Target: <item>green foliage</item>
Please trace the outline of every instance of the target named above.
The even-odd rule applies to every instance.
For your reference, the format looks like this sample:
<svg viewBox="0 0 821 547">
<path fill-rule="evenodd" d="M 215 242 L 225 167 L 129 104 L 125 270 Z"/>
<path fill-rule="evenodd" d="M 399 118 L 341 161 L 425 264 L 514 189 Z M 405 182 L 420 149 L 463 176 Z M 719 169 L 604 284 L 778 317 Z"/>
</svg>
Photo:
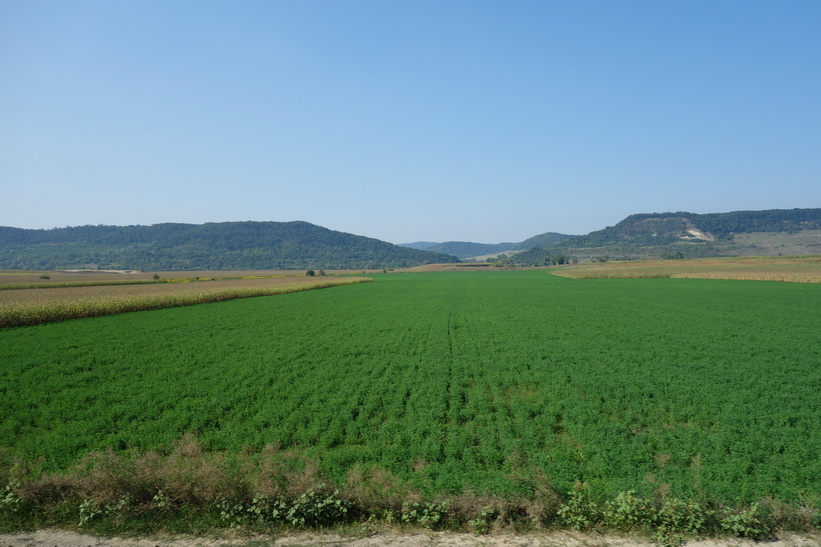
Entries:
<svg viewBox="0 0 821 547">
<path fill-rule="evenodd" d="M 568 264 L 573 260 L 570 256 L 566 254 L 558 252 L 545 252 L 542 261 L 542 265 L 548 266 L 551 265 L 559 265 Z M 517 257 L 513 257 L 513 261 L 518 260 Z"/>
<path fill-rule="evenodd" d="M 687 501 L 672 497 L 666 497 L 656 511 L 652 522 L 655 533 L 654 538 L 662 545 L 666 547 L 675 547 L 682 544 L 685 536 L 695 536 L 707 530 L 707 523 L 713 512 L 705 508 L 700 504 L 694 501 Z"/>
<path fill-rule="evenodd" d="M 253 526 L 276 524 L 286 524 L 293 527 L 325 527 L 345 522 L 351 519 L 351 503 L 339 497 L 339 491 L 325 491 L 323 484 L 317 488 L 309 490 L 292 499 L 282 496 L 272 499 L 259 494 L 255 495 L 249 503 L 223 500 L 217 504 L 222 521 L 232 527 Z"/>
<path fill-rule="evenodd" d="M 570 527 L 577 530 L 586 530 L 599 520 L 599 509 L 596 503 L 588 498 L 578 484 L 569 495 L 567 500 L 559 506 L 557 513 L 560 521 L 563 525 Z"/>
<path fill-rule="evenodd" d="M 640 527 L 652 521 L 653 507 L 649 501 L 640 497 L 635 496 L 635 492 L 631 491 L 627 491 L 618 493 L 613 501 L 609 501 L 605 502 L 601 511 L 601 521 L 607 526 L 619 530 L 632 530 Z"/>
<path fill-rule="evenodd" d="M 105 513 L 104 508 L 96 501 L 92 499 L 87 499 L 82 502 L 79 507 L 79 521 L 78 525 L 82 527 L 88 524 Z"/>
<path fill-rule="evenodd" d="M 97 520 L 106 517 L 115 516 L 127 511 L 130 507 L 132 503 L 129 494 L 126 493 L 113 500 L 106 503 L 100 501 L 92 498 L 88 498 L 81 501 L 78 508 L 79 519 L 78 526 L 85 527 Z"/>
<path fill-rule="evenodd" d="M 708 519 L 712 516 L 713 511 L 706 509 L 700 504 L 694 501 L 687 501 L 676 498 L 668 498 L 663 501 L 657 513 L 656 521 L 656 528 L 684 534 L 697 534 L 703 531 L 706 527 Z"/>
<path fill-rule="evenodd" d="M 306 276 L 307 276 L 311 277 L 315 275 L 315 271 L 311 269 L 310 269 L 306 271 Z"/>
<path fill-rule="evenodd" d="M 480 534 L 485 534 L 489 533 L 491 525 L 498 516 L 498 511 L 491 507 L 485 507 L 477 517 L 468 521 L 468 524 L 475 533 Z"/>
<path fill-rule="evenodd" d="M 324 492 L 320 489 L 316 490 L 310 490 L 301 494 L 291 503 L 285 514 L 285 521 L 294 526 L 308 526 L 312 527 L 332 525 L 347 520 L 350 504 L 338 496 L 338 491 Z"/>
<path fill-rule="evenodd" d="M 736 536 L 758 540 L 766 539 L 772 532 L 770 524 L 757 503 L 753 503 L 749 507 L 745 507 L 738 509 L 732 509 L 726 508 L 719 513 L 719 525 L 723 530 Z"/>
<path fill-rule="evenodd" d="M 197 225 L 169 223 L 149 226 L 89 226 L 36 230 L 0 227 L 0 268 L 46 270 L 82 268 L 106 269 L 181 270 L 217 270 L 304 269 L 320 264 L 327 268 L 347 269 L 397 267 L 406 267 L 430 263 L 459 262 L 454 256 L 402 247 L 374 239 L 331 230 L 305 222 L 226 222 Z"/>
<path fill-rule="evenodd" d="M 0 530 L 7 526 L 11 526 L 17 523 L 19 515 L 23 506 L 22 500 L 17 491 L 20 485 L 19 480 L 6 485 L 0 495 Z"/>
<path fill-rule="evenodd" d="M 428 502 L 405 502 L 402 507 L 401 518 L 402 523 L 422 526 L 426 528 L 433 529 L 438 528 L 444 525 L 448 516 L 448 507 L 446 503 Z"/>
<path fill-rule="evenodd" d="M 173 505 L 173 501 L 161 488 L 152 498 L 152 503 L 158 510 L 165 511 L 171 509 Z"/>
</svg>

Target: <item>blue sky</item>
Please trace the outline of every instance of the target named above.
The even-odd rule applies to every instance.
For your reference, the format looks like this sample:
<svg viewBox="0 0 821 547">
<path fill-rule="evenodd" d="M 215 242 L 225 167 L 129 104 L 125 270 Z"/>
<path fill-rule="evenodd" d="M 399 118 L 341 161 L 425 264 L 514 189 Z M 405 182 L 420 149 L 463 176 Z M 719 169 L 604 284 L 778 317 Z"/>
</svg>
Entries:
<svg viewBox="0 0 821 547">
<path fill-rule="evenodd" d="M 581 234 L 612 225 L 631 213 L 685 210 L 700 213 L 755 209 L 821 207 L 821 1 L 457 1 L 294 1 L 0 0 L 0 225 L 33 228 L 102 224 L 194 223 L 249 220 L 302 221 L 397 243 L 421 240 L 519 241 L 546 231 Z"/>
</svg>

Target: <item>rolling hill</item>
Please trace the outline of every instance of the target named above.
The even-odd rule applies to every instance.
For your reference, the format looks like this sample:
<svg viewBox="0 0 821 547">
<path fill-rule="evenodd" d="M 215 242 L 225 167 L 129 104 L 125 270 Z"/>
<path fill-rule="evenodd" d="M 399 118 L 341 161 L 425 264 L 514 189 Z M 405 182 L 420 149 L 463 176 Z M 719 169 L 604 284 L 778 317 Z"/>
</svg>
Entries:
<svg viewBox="0 0 821 547">
<path fill-rule="evenodd" d="M 195 224 L 166 223 L 147 226 L 86 226 L 36 230 L 0 227 L 0 269 L 81 269 L 200 270 L 333 268 L 340 269 L 400 268 L 432 263 L 459 262 L 454 256 L 402 247 L 379 240 L 332 230 L 305 222 L 234 222 Z"/>
<path fill-rule="evenodd" d="M 821 231 L 821 209 L 810 209 L 771 210 L 700 214 L 681 212 L 638 214 L 631 215 L 613 226 L 531 250 L 516 255 L 515 263 L 526 265 L 540 265 L 573 260 L 592 260 L 610 258 L 626 259 L 656 257 L 669 258 L 687 258 L 729 256 L 747 256 L 763 254 L 780 254 L 782 247 L 789 254 L 821 254 L 821 237 L 815 237 L 814 231 Z M 773 234 L 780 236 L 773 240 Z"/>
</svg>

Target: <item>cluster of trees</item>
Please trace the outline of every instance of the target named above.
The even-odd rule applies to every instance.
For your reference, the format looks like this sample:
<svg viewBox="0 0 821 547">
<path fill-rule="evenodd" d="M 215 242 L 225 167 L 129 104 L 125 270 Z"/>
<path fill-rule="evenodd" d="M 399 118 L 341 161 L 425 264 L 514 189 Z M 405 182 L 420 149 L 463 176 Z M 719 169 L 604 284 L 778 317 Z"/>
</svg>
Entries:
<svg viewBox="0 0 821 547">
<path fill-rule="evenodd" d="M 0 269 L 56 269 L 79 268 L 165 270 L 291 269 L 326 268 L 343 269 L 398 268 L 430 263 L 458 262 L 457 257 L 401 247 L 379 240 L 331 230 L 305 222 L 228 222 L 197 225 L 168 223 L 149 226 L 90 226 L 59 228 L 48 230 L 27 230 L 15 228 L 0 228 Z"/>
<path fill-rule="evenodd" d="M 696 223 L 699 228 L 720 238 L 731 238 L 733 233 L 799 231 L 804 230 L 816 230 L 821 229 L 821 209 L 766 210 L 760 211 L 740 211 L 727 213 L 696 215 Z"/>
<path fill-rule="evenodd" d="M 534 249 L 529 252 L 519 254 L 509 257 L 504 257 L 505 265 L 541 266 L 560 265 L 566 264 L 578 263 L 578 258 L 574 257 L 569 253 L 558 251 L 549 247 L 545 247 L 538 249 Z"/>
</svg>

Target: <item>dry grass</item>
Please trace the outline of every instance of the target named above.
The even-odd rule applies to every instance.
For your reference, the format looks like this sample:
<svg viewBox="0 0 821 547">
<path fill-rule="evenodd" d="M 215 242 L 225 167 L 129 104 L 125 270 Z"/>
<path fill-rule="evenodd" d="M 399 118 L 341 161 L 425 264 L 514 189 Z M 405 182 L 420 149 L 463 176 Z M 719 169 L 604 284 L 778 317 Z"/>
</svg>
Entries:
<svg viewBox="0 0 821 547">
<path fill-rule="evenodd" d="M 369 278 L 353 277 L 277 277 L 152 284 L 122 284 L 95 286 L 13 289 L 0 291 L 0 327 L 29 325 L 62 320 L 160 308 L 188 305 L 239 298 L 270 295 L 369 281 Z"/>
<path fill-rule="evenodd" d="M 806 283 L 821 283 L 821 256 L 802 256 L 798 257 L 745 257 L 678 260 L 651 260 L 619 261 L 567 266 L 563 266 L 552 270 L 555 275 L 578 279 L 664 278 L 686 278 L 772 281 Z"/>
</svg>

